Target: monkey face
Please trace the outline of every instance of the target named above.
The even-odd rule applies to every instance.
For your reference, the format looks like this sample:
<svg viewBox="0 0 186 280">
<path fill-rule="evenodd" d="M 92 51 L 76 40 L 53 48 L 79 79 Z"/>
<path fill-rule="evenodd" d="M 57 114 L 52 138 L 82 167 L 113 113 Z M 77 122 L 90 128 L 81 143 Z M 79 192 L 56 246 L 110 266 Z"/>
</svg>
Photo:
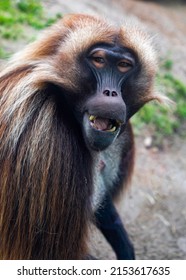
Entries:
<svg viewBox="0 0 186 280">
<path fill-rule="evenodd" d="M 107 46 L 102 45 L 91 48 L 85 60 L 88 66 L 90 71 L 90 81 L 94 81 L 94 85 L 96 84 L 95 90 L 93 94 L 87 98 L 83 106 L 83 133 L 86 141 L 91 148 L 97 150 L 102 150 L 108 147 L 113 142 L 127 122 L 127 110 L 125 101 L 124 86 L 127 81 L 135 69 L 136 60 L 134 55 L 128 49 L 117 46 Z"/>
<path fill-rule="evenodd" d="M 50 30 L 43 38 L 24 51 L 20 59 L 23 63 L 23 67 L 27 62 L 32 69 L 36 86 L 55 96 L 57 106 L 60 111 L 68 112 L 68 119 L 73 118 L 72 124 L 75 118 L 81 126 L 83 135 L 87 145 L 90 149 L 101 150 L 106 149 L 120 134 L 125 128 L 125 126 L 130 117 L 138 111 L 146 102 L 158 98 L 153 92 L 153 83 L 156 70 L 156 56 L 149 40 L 144 33 L 134 27 L 115 27 L 100 19 L 91 16 L 79 15 L 72 15 L 66 17 Z M 37 62 L 35 66 L 33 61 Z M 63 101 L 59 104 L 59 100 Z"/>
<path fill-rule="evenodd" d="M 147 102 L 157 98 L 153 93 L 153 83 L 156 70 L 156 55 L 147 36 L 136 27 L 126 26 L 118 27 L 111 25 L 106 22 L 94 17 L 88 16 L 89 17 L 79 16 L 72 16 L 65 18 L 62 22 L 62 26 L 66 26 L 63 32 L 66 32 L 63 40 L 58 40 L 56 44 L 56 50 L 54 68 L 58 76 L 56 79 L 63 91 L 61 95 L 67 100 L 72 113 L 81 126 L 85 141 L 88 147 L 95 150 L 104 150 L 124 131 L 127 121 Z"/>
<path fill-rule="evenodd" d="M 72 15 L 66 17 L 50 30 L 49 36 L 47 34 L 32 46 L 22 55 L 21 60 L 30 62 L 37 61 L 37 66 L 34 67 L 35 78 L 35 82 L 40 79 L 37 84 L 56 96 L 59 110 L 68 112 L 68 119 L 75 118 L 81 126 L 83 135 L 87 145 L 90 149 L 101 150 L 106 149 L 120 134 L 125 128 L 125 126 L 130 117 L 134 114 L 147 102 L 158 98 L 153 92 L 153 83 L 156 70 L 156 56 L 149 40 L 146 35 L 135 27 L 127 26 L 117 27 L 109 24 L 105 21 L 95 17 L 82 15 Z M 49 87 L 51 84 L 58 87 L 54 89 Z M 60 106 L 58 99 L 62 100 Z"/>
</svg>

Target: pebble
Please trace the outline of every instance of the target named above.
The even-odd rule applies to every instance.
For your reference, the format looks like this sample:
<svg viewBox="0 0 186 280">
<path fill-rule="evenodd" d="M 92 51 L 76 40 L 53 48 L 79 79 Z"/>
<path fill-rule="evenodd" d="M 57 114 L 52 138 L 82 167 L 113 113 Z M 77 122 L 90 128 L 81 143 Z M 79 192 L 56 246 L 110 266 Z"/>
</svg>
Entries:
<svg viewBox="0 0 186 280">
<path fill-rule="evenodd" d="M 147 137 L 146 137 L 144 141 L 144 145 L 146 149 L 147 147 L 147 149 L 152 147 L 152 144 L 153 140 L 151 136 Z"/>
</svg>

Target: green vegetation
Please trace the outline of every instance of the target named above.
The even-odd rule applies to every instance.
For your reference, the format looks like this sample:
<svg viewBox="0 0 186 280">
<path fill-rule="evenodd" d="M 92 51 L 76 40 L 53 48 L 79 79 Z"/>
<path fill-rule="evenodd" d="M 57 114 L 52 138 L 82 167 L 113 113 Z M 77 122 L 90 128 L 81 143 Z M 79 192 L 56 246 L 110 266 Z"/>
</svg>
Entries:
<svg viewBox="0 0 186 280">
<path fill-rule="evenodd" d="M 0 47 L 0 58 L 2 58 L 3 59 L 8 57 L 9 55 L 4 49 Z"/>
<path fill-rule="evenodd" d="M 16 0 L 18 1 L 10 0 L 5 1 L 0 1 L 0 37 L 2 38 L 15 40 L 19 38 L 23 35 L 23 32 L 25 25 L 31 26 L 33 28 L 37 29 L 41 29 L 47 26 L 56 21 L 56 19 L 61 16 L 57 14 L 55 18 L 46 18 L 42 5 L 42 0 Z"/>
<path fill-rule="evenodd" d="M 186 85 L 176 78 L 175 78 L 171 72 L 173 64 L 172 59 L 166 59 L 161 65 L 161 67 L 156 79 L 157 88 L 160 88 L 160 91 L 163 90 L 164 94 L 170 98 L 176 104 L 169 107 L 159 104 L 156 102 L 152 102 L 144 106 L 133 118 L 132 123 L 137 127 L 137 131 L 143 127 L 146 123 L 154 127 L 155 134 L 171 135 L 173 133 L 179 130 L 180 127 L 186 119 Z"/>
</svg>

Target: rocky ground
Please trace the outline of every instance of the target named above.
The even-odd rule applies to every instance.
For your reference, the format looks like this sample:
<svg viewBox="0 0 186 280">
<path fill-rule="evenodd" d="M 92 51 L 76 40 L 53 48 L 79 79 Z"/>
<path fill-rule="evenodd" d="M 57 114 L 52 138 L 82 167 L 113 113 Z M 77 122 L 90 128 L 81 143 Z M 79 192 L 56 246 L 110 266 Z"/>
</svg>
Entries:
<svg viewBox="0 0 186 280">
<path fill-rule="evenodd" d="M 137 259 L 186 259 L 186 149 L 186 140 L 176 135 L 172 136 L 171 139 L 165 139 L 162 149 L 152 148 L 147 149 L 144 144 L 147 138 L 151 136 L 151 130 L 144 130 L 136 139 L 136 160 L 134 176 L 130 190 L 125 195 L 121 200 L 117 207 L 126 226 L 133 242 L 135 246 Z M 96 0 L 92 1 L 88 0 L 77 1 L 69 0 L 58 0 L 54 1 L 50 0 L 45 1 L 46 11 L 51 15 L 59 12 L 63 14 L 70 13 L 87 13 L 103 15 L 112 21 L 121 23 L 126 20 L 134 21 L 141 24 L 154 38 L 158 51 L 160 57 L 166 57 L 170 56 L 173 61 L 173 73 L 180 79 L 186 83 L 186 5 L 179 4 L 179 1 L 172 1 L 177 3 L 169 6 L 149 1 L 119 0 Z M 113 252 L 100 233 L 95 229 L 92 233 L 90 245 L 92 254 L 99 259 L 114 259 L 115 257 Z M 20 49 L 20 41 L 13 49 Z"/>
</svg>

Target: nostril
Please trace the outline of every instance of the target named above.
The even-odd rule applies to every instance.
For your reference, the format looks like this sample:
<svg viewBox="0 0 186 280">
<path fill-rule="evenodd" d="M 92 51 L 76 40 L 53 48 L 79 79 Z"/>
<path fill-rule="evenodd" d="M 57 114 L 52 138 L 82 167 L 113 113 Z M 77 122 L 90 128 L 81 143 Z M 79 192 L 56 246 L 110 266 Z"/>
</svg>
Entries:
<svg viewBox="0 0 186 280">
<path fill-rule="evenodd" d="M 112 95 L 113 97 L 118 96 L 117 92 L 116 91 L 112 91 Z"/>
<path fill-rule="evenodd" d="M 104 90 L 103 93 L 105 96 L 110 96 L 110 91 L 108 90 Z"/>
<path fill-rule="evenodd" d="M 111 91 L 107 89 L 108 90 L 104 90 L 103 93 L 105 96 L 109 96 L 114 97 L 118 96 L 117 92 L 115 91 Z"/>
</svg>

